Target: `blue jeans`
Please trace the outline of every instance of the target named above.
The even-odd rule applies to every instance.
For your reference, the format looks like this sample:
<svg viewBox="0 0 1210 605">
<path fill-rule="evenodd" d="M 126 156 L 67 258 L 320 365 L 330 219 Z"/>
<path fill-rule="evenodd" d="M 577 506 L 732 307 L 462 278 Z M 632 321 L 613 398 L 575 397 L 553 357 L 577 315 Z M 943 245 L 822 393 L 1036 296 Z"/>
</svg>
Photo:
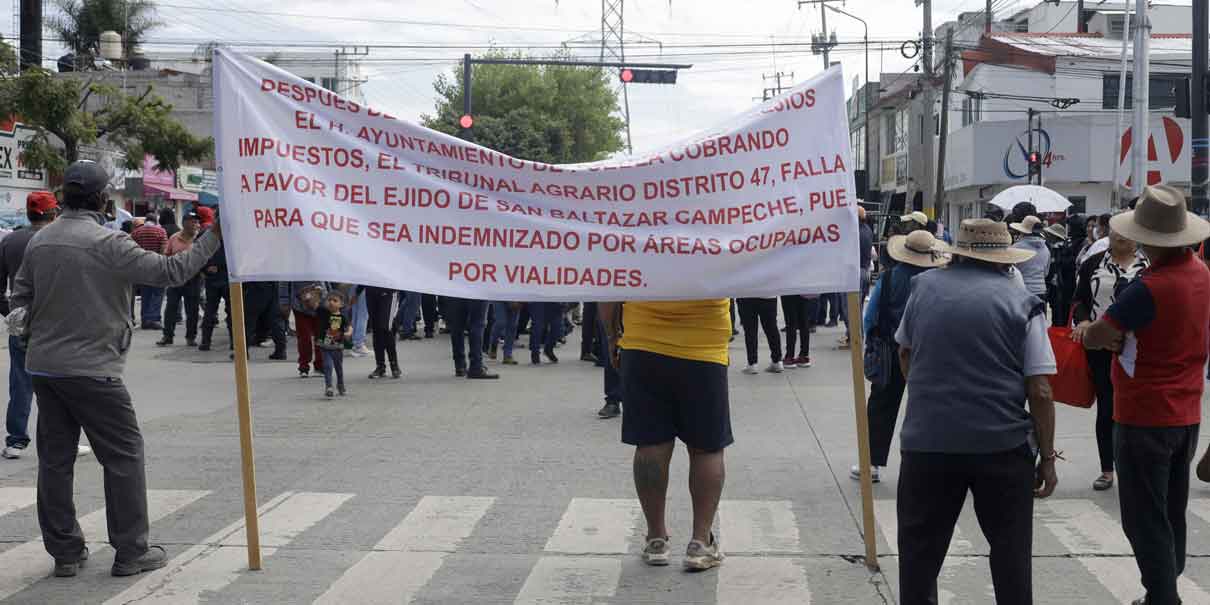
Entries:
<svg viewBox="0 0 1210 605">
<path fill-rule="evenodd" d="M 143 324 L 152 323 L 160 323 L 162 319 L 162 306 L 164 293 L 164 289 L 148 286 L 139 286 L 141 298 L 141 320 Z"/>
<path fill-rule="evenodd" d="M 449 329 L 453 358 L 456 369 L 468 370 L 467 361 L 468 352 L 467 347 L 469 339 L 469 370 L 484 368 L 482 347 L 487 305 L 485 301 L 456 298 L 446 298 L 446 307 L 444 311 Z"/>
<path fill-rule="evenodd" d="M 492 302 L 495 318 L 492 331 L 492 345 L 503 339 L 504 358 L 512 357 L 517 334 L 517 328 L 519 316 L 519 312 L 513 309 L 510 303 L 506 302 Z"/>
<path fill-rule="evenodd" d="M 9 401 L 6 420 L 7 430 L 6 446 L 27 447 L 30 441 L 27 428 L 30 414 L 33 394 L 32 377 L 26 372 L 25 365 L 26 351 L 25 346 L 20 338 L 10 335 L 8 339 L 10 360 L 9 379 Z"/>
<path fill-rule="evenodd" d="M 332 388 L 333 384 L 333 374 L 335 374 L 338 386 L 343 388 L 344 384 L 343 357 L 343 350 L 338 350 L 322 349 L 321 352 L 323 358 L 322 367 L 326 388 Z"/>
<path fill-rule="evenodd" d="M 562 308 L 560 303 L 530 303 L 529 307 L 532 320 L 532 325 L 530 337 L 530 352 L 535 353 L 540 352 L 543 348 L 553 349 L 558 339 L 562 334 Z"/>
<path fill-rule="evenodd" d="M 367 329 L 368 315 L 364 291 L 357 298 L 356 304 L 352 306 L 350 314 L 350 321 L 352 325 L 352 344 L 354 348 L 361 347 L 365 344 Z"/>
<path fill-rule="evenodd" d="M 408 337 L 415 335 L 415 324 L 418 318 L 421 303 L 422 295 L 415 292 L 411 292 L 399 291 L 400 300 L 395 321 L 400 334 Z"/>
</svg>

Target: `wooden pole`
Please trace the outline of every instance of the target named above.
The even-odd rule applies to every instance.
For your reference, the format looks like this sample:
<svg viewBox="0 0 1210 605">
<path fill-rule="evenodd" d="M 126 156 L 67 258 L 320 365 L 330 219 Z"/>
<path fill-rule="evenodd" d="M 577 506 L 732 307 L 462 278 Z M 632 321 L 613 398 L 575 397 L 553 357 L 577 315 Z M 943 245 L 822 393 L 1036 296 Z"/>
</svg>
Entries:
<svg viewBox="0 0 1210 605">
<path fill-rule="evenodd" d="M 854 292 L 848 294 L 847 307 L 849 336 L 857 433 L 863 520 L 863 535 L 865 546 L 865 559 L 867 567 L 872 570 L 878 570 L 874 509 L 870 460 L 869 434 L 865 387 L 861 306 L 860 293 Z"/>
<path fill-rule="evenodd" d="M 256 483 L 252 433 L 252 424 L 250 404 L 250 386 L 248 374 L 248 350 L 245 329 L 245 315 L 242 283 L 234 282 L 230 284 L 230 299 L 232 315 L 232 331 L 235 353 L 235 375 L 239 429 L 245 520 L 249 570 L 262 570 L 257 509 Z"/>
</svg>

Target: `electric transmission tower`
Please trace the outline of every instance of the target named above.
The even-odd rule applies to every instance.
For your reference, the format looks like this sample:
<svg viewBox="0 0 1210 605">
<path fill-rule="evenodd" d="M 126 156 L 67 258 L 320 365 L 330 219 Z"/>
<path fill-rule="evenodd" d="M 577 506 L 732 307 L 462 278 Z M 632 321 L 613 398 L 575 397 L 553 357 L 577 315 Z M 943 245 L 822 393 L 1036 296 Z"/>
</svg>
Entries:
<svg viewBox="0 0 1210 605">
<path fill-rule="evenodd" d="M 600 61 L 625 63 L 624 0 L 602 0 Z M 627 149 L 628 153 L 633 153 L 631 134 L 628 86 L 626 82 L 621 83 L 623 102 L 622 112 L 626 130 Z"/>
</svg>

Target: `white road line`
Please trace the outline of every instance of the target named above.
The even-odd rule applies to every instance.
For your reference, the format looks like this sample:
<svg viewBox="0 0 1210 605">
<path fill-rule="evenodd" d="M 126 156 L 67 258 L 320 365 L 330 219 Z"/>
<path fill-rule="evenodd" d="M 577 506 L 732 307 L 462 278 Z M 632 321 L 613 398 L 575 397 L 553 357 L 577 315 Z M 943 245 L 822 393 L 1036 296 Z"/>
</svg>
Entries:
<svg viewBox="0 0 1210 605">
<path fill-rule="evenodd" d="M 1108 592 L 1119 602 L 1130 602 L 1143 594 L 1139 571 L 1132 555 L 1132 549 L 1123 532 L 1121 525 L 1102 509 L 1092 502 L 1083 500 L 1047 500 L 1036 503 L 1042 523 L 1070 553 L 1074 555 Z M 1191 605 L 1210 605 L 1210 596 L 1187 578 L 1181 576 L 1178 580 L 1178 588 L 1184 603 Z"/>
<path fill-rule="evenodd" d="M 496 499 L 488 497 L 441 497 L 425 496 L 401 522 L 381 539 L 374 549 L 344 573 L 315 603 L 319 605 L 337 605 L 354 602 L 365 605 L 409 604 L 440 568 L 445 558 L 469 536 Z"/>
<path fill-rule="evenodd" d="M 789 501 L 748 501 L 724 500 L 719 505 L 720 540 L 725 552 L 758 554 L 771 553 L 802 553 L 796 517 Z"/>
<path fill-rule="evenodd" d="M 0 487 L 0 517 L 16 511 L 33 505 L 36 501 L 36 489 L 31 487 Z"/>
<path fill-rule="evenodd" d="M 588 605 L 614 597 L 621 575 L 621 561 L 616 558 L 588 557 L 555 557 L 541 557 L 532 570 L 515 601 L 515 605 Z"/>
<path fill-rule="evenodd" d="M 627 554 L 641 511 L 638 500 L 573 498 L 554 533 L 545 546 L 545 551 L 572 554 Z"/>
<path fill-rule="evenodd" d="M 0 553 L 0 600 L 19 592 L 49 575 L 53 567 L 53 561 L 46 552 L 41 538 Z M 210 493 L 206 491 L 192 490 L 149 490 L 148 495 L 148 507 L 149 521 L 153 523 Z M 90 557 L 96 557 L 110 548 L 103 540 L 107 540 L 106 512 L 102 509 L 81 517 L 79 522 L 86 539 L 95 540 L 89 543 Z"/>
<path fill-rule="evenodd" d="M 148 574 L 125 591 L 106 601 L 106 605 L 117 605 L 137 601 L 141 604 L 163 604 L 198 603 L 203 593 L 221 590 L 246 572 L 246 550 L 242 545 L 244 521 L 240 520 L 228 526 L 175 557 L 168 567 Z M 272 556 L 276 549 L 289 543 L 300 534 L 333 512 L 354 495 L 350 494 L 285 492 L 259 508 L 262 554 L 266 558 Z"/>
<path fill-rule="evenodd" d="M 719 569 L 717 593 L 717 602 L 724 604 L 775 605 L 810 605 L 811 597 L 804 569 L 796 561 L 785 558 L 739 557 L 728 556 Z"/>
<path fill-rule="evenodd" d="M 965 538 L 958 525 L 955 525 L 951 541 L 938 578 L 938 597 L 939 605 L 946 605 L 954 600 L 956 595 L 945 587 L 958 576 L 978 564 L 978 560 L 964 555 L 975 554 L 973 544 Z M 897 542 L 898 530 L 896 500 L 876 500 L 875 505 L 875 514 L 877 523 L 881 529 L 889 546 L 888 553 L 895 556 L 899 554 Z"/>
</svg>

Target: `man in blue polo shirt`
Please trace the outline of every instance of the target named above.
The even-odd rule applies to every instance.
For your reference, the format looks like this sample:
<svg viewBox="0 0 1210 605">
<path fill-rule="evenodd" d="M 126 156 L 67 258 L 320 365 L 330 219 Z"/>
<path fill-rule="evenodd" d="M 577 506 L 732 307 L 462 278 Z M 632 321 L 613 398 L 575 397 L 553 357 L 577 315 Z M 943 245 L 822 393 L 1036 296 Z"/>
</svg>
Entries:
<svg viewBox="0 0 1210 605">
<path fill-rule="evenodd" d="M 1186 512 L 1189 490 L 1190 466 L 1196 452 L 1204 381 L 1203 375 L 1210 345 L 1210 272 L 1189 248 L 1210 236 L 1210 223 L 1187 211 L 1183 192 L 1168 186 L 1147 187 L 1135 210 L 1112 217 L 1112 230 L 1138 243 L 1152 265 L 1124 290 L 1104 315 L 1087 329 L 1084 338 L 1087 348 L 1119 351 L 1112 368 L 1114 390 L 1114 446 L 1119 475 L 1119 496 L 1123 528 L 1132 546 L 1147 595 L 1134 605 L 1175 605 L 1181 602 L 1177 592 L 1177 577 L 1185 570 Z"/>
</svg>

